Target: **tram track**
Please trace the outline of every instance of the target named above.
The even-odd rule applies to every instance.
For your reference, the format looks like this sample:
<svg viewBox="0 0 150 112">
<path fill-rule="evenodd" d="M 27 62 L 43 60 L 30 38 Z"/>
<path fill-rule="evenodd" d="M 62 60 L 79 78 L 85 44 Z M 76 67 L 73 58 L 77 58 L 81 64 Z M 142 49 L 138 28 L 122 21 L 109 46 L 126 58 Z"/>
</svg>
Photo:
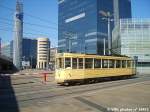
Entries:
<svg viewBox="0 0 150 112">
<path fill-rule="evenodd" d="M 26 96 L 28 97 L 23 97 L 24 95 L 17 95 L 18 99 L 19 102 L 22 103 L 33 102 L 33 103 L 38 102 L 48 102 L 59 99 L 64 98 L 72 97 L 76 97 L 84 94 L 89 94 L 90 92 L 94 92 L 98 90 L 102 90 L 109 89 L 115 87 L 120 87 L 129 85 L 133 84 L 140 83 L 147 81 L 149 81 L 149 79 L 136 79 L 138 80 L 122 81 L 118 81 L 111 83 L 104 84 L 100 85 L 102 83 L 91 85 L 89 87 L 89 85 L 77 87 L 73 87 L 54 89 L 50 91 L 48 90 L 37 92 L 36 93 L 34 92 L 30 94 L 30 93 L 25 95 Z"/>
</svg>

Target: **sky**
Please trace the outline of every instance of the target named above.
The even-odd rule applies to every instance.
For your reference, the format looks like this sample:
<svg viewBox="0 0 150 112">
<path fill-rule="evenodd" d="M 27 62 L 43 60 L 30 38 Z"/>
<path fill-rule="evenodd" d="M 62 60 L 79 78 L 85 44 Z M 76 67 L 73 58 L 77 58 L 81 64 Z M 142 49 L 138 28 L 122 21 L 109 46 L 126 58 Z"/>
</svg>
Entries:
<svg viewBox="0 0 150 112">
<path fill-rule="evenodd" d="M 58 5 L 57 0 L 23 0 L 24 10 L 24 37 L 30 38 L 47 37 L 49 38 L 51 42 L 51 46 L 53 47 L 57 46 L 58 32 Z M 2 43 L 6 43 L 13 39 L 13 31 L 12 33 L 14 21 L 13 18 L 14 18 L 15 6 L 16 0 L 0 0 L 0 36 L 2 39 Z M 132 17 L 135 18 L 150 18 L 150 0 L 131 0 L 132 4 Z"/>
</svg>

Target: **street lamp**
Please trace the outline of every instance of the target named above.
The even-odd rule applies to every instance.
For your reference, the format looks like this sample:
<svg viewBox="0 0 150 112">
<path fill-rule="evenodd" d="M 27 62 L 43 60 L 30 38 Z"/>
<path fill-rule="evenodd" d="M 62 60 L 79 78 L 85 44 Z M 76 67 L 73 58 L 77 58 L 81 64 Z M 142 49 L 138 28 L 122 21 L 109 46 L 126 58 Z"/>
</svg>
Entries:
<svg viewBox="0 0 150 112">
<path fill-rule="evenodd" d="M 107 21 L 108 29 L 108 52 L 110 56 L 111 54 L 111 36 L 110 23 L 115 20 L 111 19 L 111 17 L 114 15 L 112 14 L 108 11 L 109 12 L 102 11 L 98 12 L 103 16 L 102 20 L 106 20 Z M 104 40 L 104 42 L 105 42 L 105 41 Z M 105 46 L 105 43 L 104 44 Z M 105 52 L 105 51 L 104 50 L 104 52 Z"/>
</svg>

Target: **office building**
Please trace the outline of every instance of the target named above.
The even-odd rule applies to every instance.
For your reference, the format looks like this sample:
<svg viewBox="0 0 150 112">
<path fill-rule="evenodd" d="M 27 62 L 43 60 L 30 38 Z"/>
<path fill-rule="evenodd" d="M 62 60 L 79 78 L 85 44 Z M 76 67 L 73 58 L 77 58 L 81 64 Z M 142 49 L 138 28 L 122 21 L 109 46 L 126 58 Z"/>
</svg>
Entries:
<svg viewBox="0 0 150 112">
<path fill-rule="evenodd" d="M 50 54 L 49 56 L 50 52 L 49 53 L 50 46 L 50 42 L 48 38 L 38 38 L 37 41 L 37 68 L 40 69 L 48 69 L 49 67 L 49 58 Z"/>
<path fill-rule="evenodd" d="M 24 38 L 23 37 L 22 44 L 22 61 L 26 63 L 30 63 L 28 65 L 29 67 L 27 68 L 31 67 L 29 68 L 36 68 L 37 60 L 37 40 L 36 39 Z M 26 68 L 25 66 L 24 68 Z"/>
<path fill-rule="evenodd" d="M 131 16 L 131 1 L 129 0 L 58 0 L 59 9 L 58 28 L 58 52 L 70 52 L 79 53 L 94 54 L 98 54 L 103 55 L 105 50 L 108 55 L 108 25 L 107 21 L 102 19 L 104 15 L 100 14 L 101 11 L 108 12 L 116 17 L 112 18 L 114 17 L 110 17 L 115 20 L 115 24 L 117 24 L 118 19 L 121 18 L 130 18 Z M 114 22 L 111 22 L 111 28 L 111 32 L 114 26 Z"/>
<path fill-rule="evenodd" d="M 14 26 L 14 36 L 13 51 L 13 63 L 16 67 L 17 69 L 21 69 L 22 51 L 22 46 L 23 30 L 23 6 L 22 2 L 21 2 L 18 0 L 17 0 L 16 5 L 16 10 L 14 20 L 15 21 Z"/>
<path fill-rule="evenodd" d="M 138 67 L 150 67 L 150 19 L 122 19 L 121 18 L 119 26 L 118 24 L 113 31 L 113 39 L 112 45 L 113 43 L 112 49 L 113 47 L 113 53 L 116 54 L 126 55 L 132 57 L 137 56 L 138 58 Z"/>
</svg>

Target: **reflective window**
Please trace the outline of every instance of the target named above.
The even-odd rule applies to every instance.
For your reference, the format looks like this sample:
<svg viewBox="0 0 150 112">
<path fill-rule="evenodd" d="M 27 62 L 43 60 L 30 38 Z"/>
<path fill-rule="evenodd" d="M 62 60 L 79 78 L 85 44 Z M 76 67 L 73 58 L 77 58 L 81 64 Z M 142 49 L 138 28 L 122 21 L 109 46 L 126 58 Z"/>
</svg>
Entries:
<svg viewBox="0 0 150 112">
<path fill-rule="evenodd" d="M 94 68 L 101 68 L 101 59 L 94 59 Z"/>
<path fill-rule="evenodd" d="M 65 68 L 67 68 L 71 67 L 71 59 L 69 58 L 65 58 Z"/>
<path fill-rule="evenodd" d="M 114 68 L 115 66 L 115 60 L 109 60 L 109 68 Z"/>
<path fill-rule="evenodd" d="M 73 58 L 72 61 L 72 67 L 73 69 L 77 69 L 77 58 Z"/>
<path fill-rule="evenodd" d="M 79 58 L 78 61 L 79 59 L 79 69 L 83 69 L 83 58 Z"/>
<path fill-rule="evenodd" d="M 122 68 L 126 68 L 126 60 L 122 60 Z"/>
<path fill-rule="evenodd" d="M 121 61 L 120 60 L 116 60 L 116 68 L 121 68 Z"/>
<path fill-rule="evenodd" d="M 93 64 L 93 59 L 91 58 L 85 58 L 85 68 L 92 68 Z"/>
<path fill-rule="evenodd" d="M 102 60 L 102 67 L 104 68 L 108 68 L 108 60 Z"/>
</svg>

